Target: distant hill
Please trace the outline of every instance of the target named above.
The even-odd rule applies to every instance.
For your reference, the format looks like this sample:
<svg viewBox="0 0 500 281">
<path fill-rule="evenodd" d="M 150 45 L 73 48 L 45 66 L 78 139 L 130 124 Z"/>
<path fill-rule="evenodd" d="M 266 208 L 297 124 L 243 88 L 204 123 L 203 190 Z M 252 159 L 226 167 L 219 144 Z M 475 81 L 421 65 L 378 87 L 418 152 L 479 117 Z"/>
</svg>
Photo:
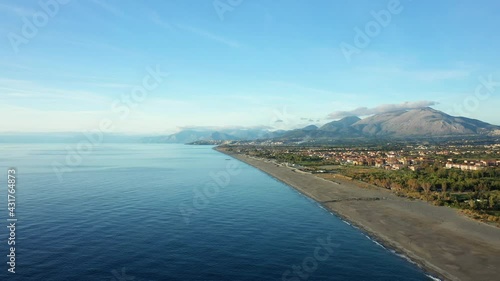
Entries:
<svg viewBox="0 0 500 281">
<path fill-rule="evenodd" d="M 226 129 L 217 131 L 205 130 L 186 130 L 167 136 L 149 138 L 154 142 L 178 143 L 207 142 L 213 143 L 218 141 L 233 140 L 262 140 L 271 139 L 283 141 L 319 140 L 332 139 L 364 139 L 377 138 L 381 139 L 394 137 L 401 138 L 415 138 L 432 136 L 443 137 L 474 136 L 500 135 L 500 127 L 477 120 L 463 117 L 455 117 L 428 107 L 419 109 L 403 110 L 379 114 L 362 119 L 356 116 L 350 116 L 336 121 L 330 122 L 320 127 L 310 125 L 303 128 L 285 131 L 273 131 L 258 129 Z"/>
<path fill-rule="evenodd" d="M 359 135 L 359 131 L 353 127 L 353 125 L 361 120 L 359 117 L 355 116 L 349 116 L 351 117 L 346 117 L 340 120 L 331 122 L 324 125 L 320 128 L 320 130 L 332 133 L 333 134 L 344 135 L 348 136 Z"/>
<path fill-rule="evenodd" d="M 434 109 L 428 107 L 419 109 L 403 110 L 379 114 L 363 119 L 355 116 L 351 116 L 335 121 L 326 124 L 315 130 L 299 129 L 288 131 L 277 138 L 284 141 L 298 141 L 306 139 L 314 139 L 318 140 L 325 139 L 347 139 L 345 138 L 367 139 L 375 137 L 380 138 L 388 138 L 392 137 L 405 138 L 416 138 L 429 136 L 446 137 L 471 136 L 492 135 L 500 135 L 500 127 L 477 120 L 463 117 L 455 117 Z"/>
<path fill-rule="evenodd" d="M 291 130 L 286 132 L 280 136 L 277 137 L 282 140 L 291 139 L 302 139 L 306 138 L 310 139 L 327 138 L 333 138 L 345 136 L 350 137 L 354 136 L 357 133 L 355 129 L 350 127 L 355 121 L 352 117 L 348 117 L 341 120 L 328 123 L 323 126 L 318 128 L 317 126 L 311 125 L 304 128 L 300 129 Z M 357 117 L 354 117 L 357 121 L 361 120 Z"/>
<path fill-rule="evenodd" d="M 361 120 L 359 117 L 355 116 L 350 116 L 344 118 L 340 120 L 331 122 L 324 125 L 320 128 L 321 130 L 328 131 L 336 132 L 343 129 L 350 128 L 350 126 Z"/>
<path fill-rule="evenodd" d="M 423 108 L 404 111 L 399 111 L 375 115 L 359 121 L 353 124 L 352 127 L 364 135 L 373 136 L 430 136 L 468 135 L 483 134 L 489 134 L 500 127 L 489 124 L 478 120 L 462 117 L 454 117 L 440 111 L 430 108 Z"/>
<path fill-rule="evenodd" d="M 246 140 L 269 139 L 282 135 L 285 131 L 278 131 L 272 132 L 268 130 L 260 129 L 233 129 L 213 130 L 199 129 L 201 130 L 192 129 L 187 130 L 183 130 L 177 133 L 169 135 L 144 138 L 143 142 L 164 143 L 182 143 L 205 142 L 209 142 L 229 140 Z"/>
</svg>

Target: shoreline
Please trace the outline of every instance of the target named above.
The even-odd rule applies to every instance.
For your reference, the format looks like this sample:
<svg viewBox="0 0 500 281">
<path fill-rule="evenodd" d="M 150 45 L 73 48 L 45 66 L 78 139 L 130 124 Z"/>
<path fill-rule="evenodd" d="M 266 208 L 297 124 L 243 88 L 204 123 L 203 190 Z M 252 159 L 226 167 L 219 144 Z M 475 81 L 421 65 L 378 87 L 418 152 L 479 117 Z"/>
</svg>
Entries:
<svg viewBox="0 0 500 281">
<path fill-rule="evenodd" d="M 500 272 L 497 268 L 500 264 L 500 229 L 475 221 L 460 214 L 451 208 L 434 206 L 422 201 L 398 197 L 390 191 L 377 188 L 360 187 L 359 183 L 343 179 L 335 179 L 336 182 L 324 179 L 309 173 L 300 172 L 288 167 L 280 166 L 272 162 L 224 150 L 223 148 L 215 147 L 216 151 L 223 153 L 258 169 L 315 201 L 326 210 L 361 231 L 377 244 L 419 266 L 431 279 L 438 278 L 442 280 L 495 280 Z"/>
</svg>

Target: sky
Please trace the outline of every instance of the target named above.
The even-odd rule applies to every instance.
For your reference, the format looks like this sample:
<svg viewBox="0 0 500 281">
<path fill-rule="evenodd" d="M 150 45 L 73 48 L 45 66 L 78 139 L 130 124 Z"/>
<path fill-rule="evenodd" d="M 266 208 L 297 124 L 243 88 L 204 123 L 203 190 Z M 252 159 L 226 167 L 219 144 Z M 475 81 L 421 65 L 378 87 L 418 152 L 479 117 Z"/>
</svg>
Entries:
<svg viewBox="0 0 500 281">
<path fill-rule="evenodd" d="M 465 116 L 500 125 L 500 63 L 499 2 L 495 0 L 474 1 L 456 0 L 431 1 L 391 0 L 339 0 L 335 1 L 259 0 L 68 0 L 14 1 L 0 0 L 0 132 L 77 132 L 101 129 L 117 133 L 150 134 L 172 133 L 185 128 L 216 127 L 259 127 L 275 129 L 290 129 L 312 124 L 320 125 L 352 114 L 365 116 L 390 110 L 430 106 L 455 116 Z"/>
</svg>

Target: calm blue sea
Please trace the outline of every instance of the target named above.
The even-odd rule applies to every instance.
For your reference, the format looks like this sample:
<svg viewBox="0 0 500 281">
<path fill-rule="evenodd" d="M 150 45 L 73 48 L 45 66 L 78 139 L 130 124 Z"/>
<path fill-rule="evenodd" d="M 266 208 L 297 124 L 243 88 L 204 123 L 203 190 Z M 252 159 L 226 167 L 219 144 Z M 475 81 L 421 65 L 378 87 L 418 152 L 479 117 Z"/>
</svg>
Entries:
<svg viewBox="0 0 500 281">
<path fill-rule="evenodd" d="M 118 281 L 165 280 L 243 280 L 254 281 L 277 280 L 430 280 L 416 265 L 376 244 L 358 230 L 347 224 L 298 192 L 252 167 L 217 152 L 207 146 L 145 144 L 141 145 L 121 144 L 100 146 L 78 159 L 66 163 L 68 144 L 0 144 L 0 187 L 1 231 L 0 252 L 3 257 L 0 274 L 0 280 L 114 280 Z M 7 220 L 7 170 L 10 166 L 17 168 L 16 210 L 18 221 L 16 225 L 16 274 L 7 273 L 8 237 Z M 57 176 L 53 169 L 68 167 L 72 169 Z"/>
</svg>

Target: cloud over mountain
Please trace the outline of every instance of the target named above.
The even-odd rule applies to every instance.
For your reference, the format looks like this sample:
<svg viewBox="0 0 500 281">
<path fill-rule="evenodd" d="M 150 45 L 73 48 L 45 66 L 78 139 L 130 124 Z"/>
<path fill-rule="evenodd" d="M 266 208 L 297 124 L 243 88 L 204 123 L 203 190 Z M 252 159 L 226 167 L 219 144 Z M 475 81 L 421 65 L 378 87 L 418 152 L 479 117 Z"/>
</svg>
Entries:
<svg viewBox="0 0 500 281">
<path fill-rule="evenodd" d="M 350 116 L 364 116 L 384 113 L 402 110 L 406 110 L 423 108 L 436 105 L 439 103 L 432 101 L 416 101 L 414 102 L 406 102 L 398 104 L 386 104 L 380 105 L 376 107 L 370 108 L 364 107 L 360 107 L 350 111 L 336 111 L 329 114 L 328 118 L 332 119 L 336 119 L 345 117 Z"/>
</svg>

